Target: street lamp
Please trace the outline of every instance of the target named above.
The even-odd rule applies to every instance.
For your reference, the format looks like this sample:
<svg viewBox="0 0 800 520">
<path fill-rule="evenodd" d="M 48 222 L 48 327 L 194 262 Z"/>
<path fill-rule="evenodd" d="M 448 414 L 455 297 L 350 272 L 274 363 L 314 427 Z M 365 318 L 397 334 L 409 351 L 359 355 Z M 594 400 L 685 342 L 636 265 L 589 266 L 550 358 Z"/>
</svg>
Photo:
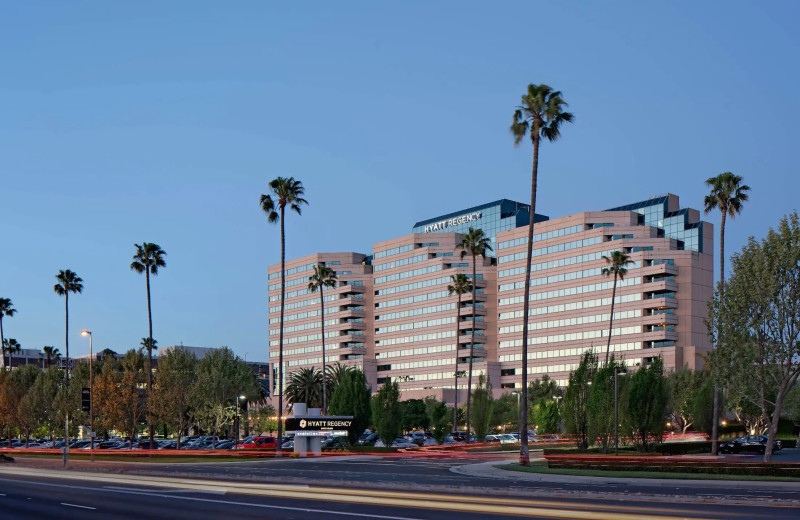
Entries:
<svg viewBox="0 0 800 520">
<path fill-rule="evenodd" d="M 618 456 L 619 432 L 619 424 L 618 387 L 618 376 L 626 373 L 626 368 L 623 366 L 615 366 L 614 371 L 614 389 L 615 411 L 615 456 Z"/>
<path fill-rule="evenodd" d="M 236 440 L 238 443 L 240 430 L 240 406 L 239 401 L 240 399 L 245 400 L 247 396 L 243 395 L 236 395 L 236 408 L 237 412 L 236 421 Z"/>
<path fill-rule="evenodd" d="M 92 332 L 88 330 L 82 330 L 80 335 L 89 337 L 89 385 L 90 383 L 89 392 L 90 399 L 89 400 L 90 428 L 89 437 L 90 435 L 90 460 L 94 462 L 94 455 L 93 451 L 94 447 L 94 439 L 95 435 L 93 425 L 93 368 L 92 363 L 93 359 L 92 342 Z"/>
</svg>

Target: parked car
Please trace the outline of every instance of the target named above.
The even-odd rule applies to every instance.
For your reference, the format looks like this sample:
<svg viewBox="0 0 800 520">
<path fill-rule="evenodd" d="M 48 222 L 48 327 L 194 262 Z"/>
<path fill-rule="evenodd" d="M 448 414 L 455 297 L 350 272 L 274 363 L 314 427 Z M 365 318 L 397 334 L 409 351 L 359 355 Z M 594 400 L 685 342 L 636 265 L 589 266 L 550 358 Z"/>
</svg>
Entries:
<svg viewBox="0 0 800 520">
<path fill-rule="evenodd" d="M 420 446 L 413 442 L 407 440 L 401 437 L 396 439 L 391 445 L 391 447 L 400 448 L 417 448 Z"/>
<path fill-rule="evenodd" d="M 484 442 L 491 443 L 500 443 L 501 441 L 500 435 L 490 434 L 491 435 L 486 435 L 484 439 Z"/>
<path fill-rule="evenodd" d="M 235 445 L 234 448 L 238 450 L 243 449 L 276 449 L 277 445 L 276 437 L 270 436 L 254 436 L 250 438 L 248 442 L 243 442 Z"/>
<path fill-rule="evenodd" d="M 294 448 L 294 440 L 292 439 L 293 440 L 289 440 L 283 443 L 281 447 L 286 450 L 293 450 Z"/>
<path fill-rule="evenodd" d="M 369 434 L 365 434 L 360 437 L 357 443 L 359 445 L 370 446 L 375 444 L 379 439 L 379 435 L 376 433 Z"/>
<path fill-rule="evenodd" d="M 231 449 L 234 445 L 234 441 L 232 440 L 226 440 L 228 441 L 223 441 L 217 444 L 216 445 L 216 449 L 222 450 Z"/>
<path fill-rule="evenodd" d="M 751 435 L 742 437 L 729 441 L 720 444 L 719 451 L 722 453 L 765 453 L 768 441 L 768 437 L 764 435 Z M 773 446 L 773 451 L 776 452 L 782 449 L 781 441 L 775 439 Z"/>
<path fill-rule="evenodd" d="M 348 447 L 347 441 L 340 437 L 328 437 L 322 441 L 321 446 L 322 449 L 333 449 L 343 447 Z"/>
</svg>

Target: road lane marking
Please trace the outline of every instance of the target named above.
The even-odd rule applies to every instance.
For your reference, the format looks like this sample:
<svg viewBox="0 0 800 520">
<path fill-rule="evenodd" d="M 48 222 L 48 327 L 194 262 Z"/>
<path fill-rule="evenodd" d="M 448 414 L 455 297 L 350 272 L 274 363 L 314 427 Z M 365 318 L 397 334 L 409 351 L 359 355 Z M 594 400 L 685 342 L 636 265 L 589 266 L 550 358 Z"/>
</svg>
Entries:
<svg viewBox="0 0 800 520">
<path fill-rule="evenodd" d="M 90 510 L 95 510 L 98 508 L 93 507 L 80 505 L 68 503 L 60 503 L 60 505 Z"/>
<path fill-rule="evenodd" d="M 308 494 L 267 489 L 260 492 L 253 490 L 244 494 L 278 498 L 292 498 L 307 499 L 375 506 L 380 505 L 442 511 L 455 511 L 475 513 L 487 513 L 495 515 L 514 515 L 518 517 L 530 517 L 581 520 L 603 520 L 608 518 L 609 512 L 604 509 L 612 509 L 615 520 L 638 520 L 642 518 L 642 514 L 632 514 L 618 512 L 625 505 L 604 506 L 598 504 L 594 510 L 574 510 L 564 509 L 562 503 L 556 508 L 531 507 L 528 503 L 533 501 L 515 500 L 516 506 L 506 505 L 500 509 L 491 499 L 484 503 L 469 502 L 465 496 L 423 495 L 425 499 L 412 500 L 403 497 L 403 493 L 397 493 L 401 498 L 378 498 L 367 494 L 363 496 L 344 496 L 324 493 Z M 143 491 L 114 491 L 102 488 L 91 488 L 107 492 L 125 493 L 204 502 L 241 505 L 266 508 L 294 510 L 390 520 L 419 520 L 406 517 L 396 517 L 363 513 L 351 513 L 284 506 L 218 500 L 195 497 L 188 497 Z M 687 517 L 670 516 L 677 511 L 651 508 L 628 508 L 647 512 L 647 518 L 667 520 L 679 520 Z M 79 489 L 85 491 L 85 487 L 39 482 L 30 482 L 35 485 Z M 86 480 L 85 476 L 80 476 L 71 472 L 69 476 L 62 474 L 64 478 Z M 703 514 L 699 511 L 692 511 L 691 516 Z M 244 493 L 239 490 L 231 490 L 235 493 Z M 16 483 L 25 482 L 24 479 L 15 481 Z M 725 516 L 742 516 L 737 514 Z M 704 518 L 696 516 L 696 520 Z M 108 478 L 113 475 L 103 475 Z"/>
</svg>

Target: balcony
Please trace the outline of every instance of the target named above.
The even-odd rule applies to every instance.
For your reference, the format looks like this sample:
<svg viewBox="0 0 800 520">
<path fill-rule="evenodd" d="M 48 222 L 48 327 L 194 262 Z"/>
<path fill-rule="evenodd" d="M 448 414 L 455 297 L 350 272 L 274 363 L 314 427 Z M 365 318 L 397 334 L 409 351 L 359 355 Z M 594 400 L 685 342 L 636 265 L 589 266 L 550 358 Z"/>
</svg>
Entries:
<svg viewBox="0 0 800 520">
<path fill-rule="evenodd" d="M 643 326 L 652 325 L 678 325 L 678 317 L 673 314 L 655 314 L 648 316 L 643 316 L 641 322 Z"/>
</svg>

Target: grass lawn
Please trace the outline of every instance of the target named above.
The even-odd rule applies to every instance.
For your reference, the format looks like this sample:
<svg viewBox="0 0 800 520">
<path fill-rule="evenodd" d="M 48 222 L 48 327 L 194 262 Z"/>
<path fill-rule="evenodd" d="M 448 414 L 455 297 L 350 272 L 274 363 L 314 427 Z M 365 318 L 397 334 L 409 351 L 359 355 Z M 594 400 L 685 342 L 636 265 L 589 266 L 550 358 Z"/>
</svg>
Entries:
<svg viewBox="0 0 800 520">
<path fill-rule="evenodd" d="M 549 469 L 545 460 L 532 462 L 530 467 L 524 467 L 517 464 L 496 465 L 498 469 L 531 473 L 565 475 L 602 477 L 611 478 L 639 478 L 662 479 L 701 480 L 723 480 L 746 481 L 773 481 L 800 482 L 800 478 L 769 476 L 730 475 L 720 474 L 694 473 L 639 471 L 572 469 Z"/>
<path fill-rule="evenodd" d="M 272 457 L 219 456 L 157 456 L 151 457 L 139 455 L 105 455 L 95 454 L 94 461 L 108 461 L 129 462 L 152 463 L 205 463 L 228 462 L 251 461 L 264 460 L 274 458 Z M 52 459 L 62 460 L 62 454 L 19 454 L 16 458 L 29 458 Z M 76 454 L 70 451 L 69 460 L 74 461 L 90 461 L 90 454 Z"/>
</svg>

